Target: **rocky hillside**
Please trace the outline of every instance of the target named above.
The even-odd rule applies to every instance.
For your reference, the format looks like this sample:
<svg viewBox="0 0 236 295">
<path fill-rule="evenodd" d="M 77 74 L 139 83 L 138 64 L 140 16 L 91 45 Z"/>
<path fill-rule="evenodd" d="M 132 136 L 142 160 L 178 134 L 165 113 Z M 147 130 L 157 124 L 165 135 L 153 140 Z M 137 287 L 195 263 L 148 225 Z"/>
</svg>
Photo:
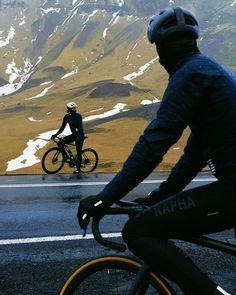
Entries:
<svg viewBox="0 0 236 295">
<path fill-rule="evenodd" d="M 0 134 L 6 143 L 6 147 L 0 156 L 1 164 L 0 173 L 40 172 L 40 158 L 45 149 L 51 133 L 58 128 L 65 109 L 65 103 L 72 100 L 76 101 L 84 118 L 85 128 L 89 136 L 89 144 L 98 149 L 101 159 L 101 170 L 115 170 L 121 165 L 139 134 L 154 115 L 167 81 L 167 76 L 158 63 L 155 50 L 146 40 L 146 26 L 152 14 L 167 6 L 182 6 L 193 11 L 199 19 L 202 31 L 199 45 L 204 52 L 217 58 L 226 65 L 234 69 L 236 65 L 235 45 L 236 41 L 236 0 L 210 0 L 206 1 L 198 0 L 189 1 L 185 0 L 71 0 L 0 0 L 0 59 L 1 63 L 0 76 L 0 118 L 1 128 Z M 170 166 L 182 151 L 184 140 L 170 151 L 165 163 Z M 36 150 L 33 154 L 23 156 L 29 142 L 35 142 Z M 112 143 L 108 146 L 103 144 L 108 140 Z M 18 159 L 18 164 L 9 160 Z M 35 161 L 28 160 L 33 157 Z M 42 142 L 38 143 L 39 138 Z"/>
</svg>

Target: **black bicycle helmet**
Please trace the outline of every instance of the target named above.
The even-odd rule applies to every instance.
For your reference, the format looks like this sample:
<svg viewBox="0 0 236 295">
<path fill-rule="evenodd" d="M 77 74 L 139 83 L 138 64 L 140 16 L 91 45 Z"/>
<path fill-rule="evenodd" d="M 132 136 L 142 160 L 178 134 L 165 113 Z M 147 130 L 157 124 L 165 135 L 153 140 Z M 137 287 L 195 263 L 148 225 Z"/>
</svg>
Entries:
<svg viewBox="0 0 236 295">
<path fill-rule="evenodd" d="M 185 9 L 180 7 L 174 8 L 167 8 L 161 11 L 159 15 L 156 15 L 152 17 L 149 23 L 147 32 L 149 43 L 157 43 L 169 37 L 178 33 L 180 34 L 184 34 L 190 38 L 195 39 L 199 38 L 199 25 L 197 20 L 193 14 L 189 11 Z"/>
</svg>

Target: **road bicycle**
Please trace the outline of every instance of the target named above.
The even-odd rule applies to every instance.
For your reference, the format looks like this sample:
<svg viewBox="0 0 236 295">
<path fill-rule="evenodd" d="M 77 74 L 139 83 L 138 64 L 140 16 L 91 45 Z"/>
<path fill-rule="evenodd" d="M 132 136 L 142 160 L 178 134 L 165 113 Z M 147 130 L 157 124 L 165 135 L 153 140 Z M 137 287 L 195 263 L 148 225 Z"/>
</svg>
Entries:
<svg viewBox="0 0 236 295">
<path fill-rule="evenodd" d="M 84 294 L 95 295 L 104 294 L 111 295 L 115 294 L 130 295 L 146 294 L 177 295 L 176 287 L 172 287 L 171 282 L 166 280 L 160 273 L 155 273 L 151 271 L 149 266 L 141 261 L 133 257 L 114 255 L 109 256 L 104 256 L 93 259 L 78 268 L 70 277 L 66 282 L 59 295 Z M 92 226 L 92 230 L 96 241 L 102 245 L 118 251 L 125 251 L 127 246 L 107 239 L 102 236 L 99 227 L 101 219 L 106 215 L 116 215 L 125 214 L 131 217 L 144 209 L 134 202 L 118 201 L 118 207 L 108 209 L 103 216 L 100 216 L 93 219 Z M 236 256 L 236 245 L 235 245 L 205 236 L 199 236 L 184 240 L 186 241 L 213 249 Z"/>
<path fill-rule="evenodd" d="M 72 147 L 76 147 L 74 143 L 65 143 L 62 137 L 56 137 L 53 141 L 57 143 L 57 147 L 53 147 L 47 150 L 43 156 L 41 161 L 42 167 L 45 172 L 49 174 L 53 174 L 58 172 L 62 169 L 65 164 L 68 164 L 72 168 L 76 166 L 77 154 L 72 153 Z M 86 148 L 82 150 L 81 155 L 82 161 L 81 159 L 80 172 L 91 172 L 95 170 L 98 164 L 99 159 L 97 153 L 94 149 L 90 148 Z M 88 138 L 87 136 L 84 138 Z"/>
</svg>

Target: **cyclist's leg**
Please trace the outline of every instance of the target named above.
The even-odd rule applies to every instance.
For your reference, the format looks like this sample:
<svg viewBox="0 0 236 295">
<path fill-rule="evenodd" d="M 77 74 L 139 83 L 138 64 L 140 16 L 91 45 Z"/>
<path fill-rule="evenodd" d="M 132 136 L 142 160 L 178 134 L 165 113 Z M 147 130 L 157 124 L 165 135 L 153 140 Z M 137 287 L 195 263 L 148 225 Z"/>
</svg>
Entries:
<svg viewBox="0 0 236 295">
<path fill-rule="evenodd" d="M 220 231 L 232 227 L 235 223 L 235 204 L 236 186 L 232 183 L 226 183 L 222 181 L 216 181 L 216 182 L 200 187 L 185 191 L 163 201 L 149 209 L 146 210 L 128 221 L 123 230 L 123 236 L 131 251 L 146 262 L 151 265 L 152 269 L 162 273 L 168 278 L 178 283 L 180 287 L 184 290 L 186 294 L 214 294 L 217 286 L 209 277 L 200 270 L 184 252 L 167 239 L 190 236 Z"/>
<path fill-rule="evenodd" d="M 70 143 L 74 141 L 75 139 L 74 135 L 72 133 L 71 135 L 65 136 L 63 139 L 63 141 L 60 141 L 58 145 L 59 148 L 62 148 L 65 143 Z"/>
<path fill-rule="evenodd" d="M 82 158 L 81 160 L 81 154 L 83 146 L 84 139 L 78 137 L 75 139 L 76 147 L 77 157 L 76 166 L 78 171 L 80 170 L 81 162 Z"/>
</svg>

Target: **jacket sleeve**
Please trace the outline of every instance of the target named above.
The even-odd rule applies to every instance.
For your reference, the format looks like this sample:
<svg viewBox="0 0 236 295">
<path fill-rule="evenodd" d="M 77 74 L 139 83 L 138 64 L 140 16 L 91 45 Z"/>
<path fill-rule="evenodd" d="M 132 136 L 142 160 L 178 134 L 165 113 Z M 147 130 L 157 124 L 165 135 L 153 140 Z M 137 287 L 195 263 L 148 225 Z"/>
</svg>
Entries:
<svg viewBox="0 0 236 295">
<path fill-rule="evenodd" d="M 206 166 L 206 162 L 202 156 L 199 150 L 199 145 L 197 141 L 194 137 L 192 133 L 191 133 L 187 142 L 187 144 L 184 150 L 184 153 L 179 160 L 172 170 L 166 181 L 161 184 L 159 189 L 162 196 L 166 198 L 179 192 L 181 192 L 202 169 L 202 168 Z"/>
<path fill-rule="evenodd" d="M 66 126 L 67 122 L 66 116 L 64 116 L 61 127 L 59 128 L 56 134 L 58 135 L 58 134 L 62 133 Z"/>
<path fill-rule="evenodd" d="M 163 157 L 171 146 L 178 141 L 181 136 L 183 131 L 191 122 L 196 116 L 199 106 L 199 92 L 196 88 L 200 86 L 187 78 L 181 77 L 181 79 L 174 79 L 174 83 L 170 81 L 164 95 L 155 119 L 153 120 L 145 130 L 143 135 L 139 139 L 125 163 L 122 169 L 110 182 L 103 190 L 100 194 L 103 200 L 111 204 L 119 200 L 146 178 L 162 160 Z"/>
</svg>

